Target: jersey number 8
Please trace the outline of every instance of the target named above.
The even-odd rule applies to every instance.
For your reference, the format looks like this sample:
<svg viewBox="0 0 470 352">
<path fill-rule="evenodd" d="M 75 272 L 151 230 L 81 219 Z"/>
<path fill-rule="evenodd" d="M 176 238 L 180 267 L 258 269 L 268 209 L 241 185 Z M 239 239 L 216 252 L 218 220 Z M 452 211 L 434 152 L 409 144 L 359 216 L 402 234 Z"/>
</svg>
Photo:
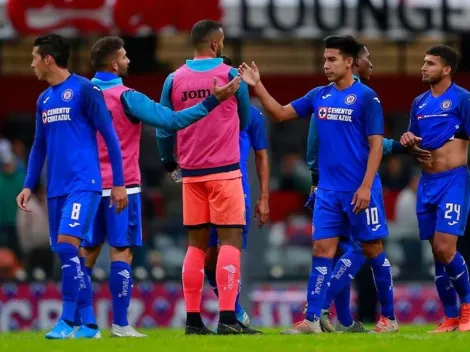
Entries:
<svg viewBox="0 0 470 352">
<path fill-rule="evenodd" d="M 74 220 L 79 220 L 81 205 L 80 203 L 73 203 L 72 208 L 71 219 Z"/>
</svg>

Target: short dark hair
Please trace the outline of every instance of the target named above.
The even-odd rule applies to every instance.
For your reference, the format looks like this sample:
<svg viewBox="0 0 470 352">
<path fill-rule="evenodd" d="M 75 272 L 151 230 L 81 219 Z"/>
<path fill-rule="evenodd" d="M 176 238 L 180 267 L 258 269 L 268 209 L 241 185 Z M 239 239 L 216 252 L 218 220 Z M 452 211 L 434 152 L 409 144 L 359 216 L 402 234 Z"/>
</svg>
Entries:
<svg viewBox="0 0 470 352">
<path fill-rule="evenodd" d="M 426 55 L 439 56 L 441 60 L 445 66 L 451 66 L 451 74 L 454 74 L 457 70 L 459 58 L 457 51 L 450 47 L 446 45 L 438 45 L 430 48 L 426 51 Z"/>
<path fill-rule="evenodd" d="M 354 37 L 350 35 L 333 35 L 328 37 L 324 39 L 325 47 L 327 49 L 338 49 L 344 57 L 351 57 L 355 60 L 357 59 L 360 49 L 360 48 Z"/>
<path fill-rule="evenodd" d="M 55 34 L 50 34 L 42 36 L 35 39 L 34 43 L 34 47 L 38 47 L 38 52 L 41 56 L 43 58 L 49 55 L 53 57 L 58 67 L 63 68 L 67 68 L 70 55 L 70 47 L 69 43 L 67 39 L 59 35 Z"/>
<path fill-rule="evenodd" d="M 219 22 L 211 20 L 201 20 L 194 25 L 191 31 L 191 39 L 193 44 L 195 48 L 198 48 L 207 41 L 208 37 L 214 32 L 218 31 L 223 28 L 222 24 Z"/>
<path fill-rule="evenodd" d="M 233 64 L 232 60 L 228 57 L 224 55 L 222 55 L 221 58 L 223 59 L 223 63 L 229 66 L 233 66 Z"/>
<path fill-rule="evenodd" d="M 100 70 L 106 67 L 107 63 L 105 61 L 109 56 L 115 53 L 119 50 L 124 47 L 124 40 L 117 36 L 107 36 L 100 39 L 93 44 L 90 55 L 91 61 L 92 66 L 94 70 Z"/>
<path fill-rule="evenodd" d="M 361 51 L 365 50 L 366 47 L 365 44 L 361 43 L 362 42 L 357 42 L 358 50 L 358 56 L 361 52 Z"/>
</svg>

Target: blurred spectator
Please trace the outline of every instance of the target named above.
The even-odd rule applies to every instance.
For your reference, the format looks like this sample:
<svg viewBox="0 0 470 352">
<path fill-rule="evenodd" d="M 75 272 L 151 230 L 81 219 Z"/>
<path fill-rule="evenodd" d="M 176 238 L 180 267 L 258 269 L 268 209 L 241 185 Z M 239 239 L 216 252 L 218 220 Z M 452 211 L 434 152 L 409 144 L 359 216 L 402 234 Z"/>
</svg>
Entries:
<svg viewBox="0 0 470 352">
<path fill-rule="evenodd" d="M 396 210 L 395 227 L 394 238 L 398 237 L 403 238 L 409 238 L 416 239 L 418 232 L 418 222 L 416 214 L 417 191 L 420 174 L 418 170 L 414 170 L 411 178 L 408 184 L 398 195 L 396 203 Z"/>
<path fill-rule="evenodd" d="M 14 252 L 18 259 L 22 259 L 16 228 L 16 214 L 17 212 L 16 197 L 22 190 L 25 177 L 24 172 L 17 169 L 15 157 L 11 152 L 6 152 L 1 157 L 2 162 L 0 176 L 0 191 L 1 195 L 0 200 L 0 247 L 7 247 Z"/>
<path fill-rule="evenodd" d="M 310 193 L 311 185 L 311 175 L 308 169 L 308 167 L 301 154 L 294 152 L 289 152 L 282 157 L 281 164 L 281 168 L 280 183 L 279 190 L 286 191 L 296 191 L 306 195 L 307 197 Z"/>
<path fill-rule="evenodd" d="M 47 204 L 46 189 L 41 183 L 32 195 L 28 205 L 30 212 L 17 211 L 17 230 L 22 252 L 24 256 L 29 270 L 36 268 L 41 268 L 45 273 L 47 277 L 51 277 L 53 269 L 53 257 L 50 252 L 49 245 L 49 231 L 47 209 Z"/>
<path fill-rule="evenodd" d="M 391 156 L 385 161 L 385 165 L 382 169 L 381 175 L 382 183 L 384 188 L 393 191 L 399 191 L 406 187 L 409 181 L 410 176 L 408 169 L 400 157 L 395 156 Z"/>
</svg>

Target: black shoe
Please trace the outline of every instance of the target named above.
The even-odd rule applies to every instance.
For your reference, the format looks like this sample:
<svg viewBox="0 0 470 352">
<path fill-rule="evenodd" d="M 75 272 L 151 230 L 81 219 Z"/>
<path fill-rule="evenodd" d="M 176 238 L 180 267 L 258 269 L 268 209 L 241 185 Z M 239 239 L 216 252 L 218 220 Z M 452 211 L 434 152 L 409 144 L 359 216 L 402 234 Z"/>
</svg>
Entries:
<svg viewBox="0 0 470 352">
<path fill-rule="evenodd" d="M 264 334 L 262 331 L 256 330 L 247 326 L 240 322 L 237 323 L 242 327 L 242 334 L 247 335 L 260 335 Z"/>
<path fill-rule="evenodd" d="M 199 327 L 190 326 L 186 325 L 185 331 L 185 335 L 216 335 L 216 333 L 212 331 L 205 326 Z"/>
<path fill-rule="evenodd" d="M 239 335 L 243 334 L 243 328 L 241 324 L 237 322 L 236 324 L 226 324 L 219 322 L 218 325 L 217 330 L 217 334 L 220 335 Z"/>
</svg>

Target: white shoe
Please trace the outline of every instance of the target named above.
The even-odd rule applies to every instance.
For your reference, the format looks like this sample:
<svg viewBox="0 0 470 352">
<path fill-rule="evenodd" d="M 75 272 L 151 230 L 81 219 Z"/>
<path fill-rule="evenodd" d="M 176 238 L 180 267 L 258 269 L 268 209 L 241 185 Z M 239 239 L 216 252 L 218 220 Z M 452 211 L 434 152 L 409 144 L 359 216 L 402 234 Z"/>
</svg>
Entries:
<svg viewBox="0 0 470 352">
<path fill-rule="evenodd" d="M 138 332 L 132 327 L 129 325 L 122 327 L 118 325 L 113 324 L 111 330 L 111 336 L 114 337 L 134 337 L 138 338 L 147 337 L 147 335 L 142 334 Z"/>
</svg>

